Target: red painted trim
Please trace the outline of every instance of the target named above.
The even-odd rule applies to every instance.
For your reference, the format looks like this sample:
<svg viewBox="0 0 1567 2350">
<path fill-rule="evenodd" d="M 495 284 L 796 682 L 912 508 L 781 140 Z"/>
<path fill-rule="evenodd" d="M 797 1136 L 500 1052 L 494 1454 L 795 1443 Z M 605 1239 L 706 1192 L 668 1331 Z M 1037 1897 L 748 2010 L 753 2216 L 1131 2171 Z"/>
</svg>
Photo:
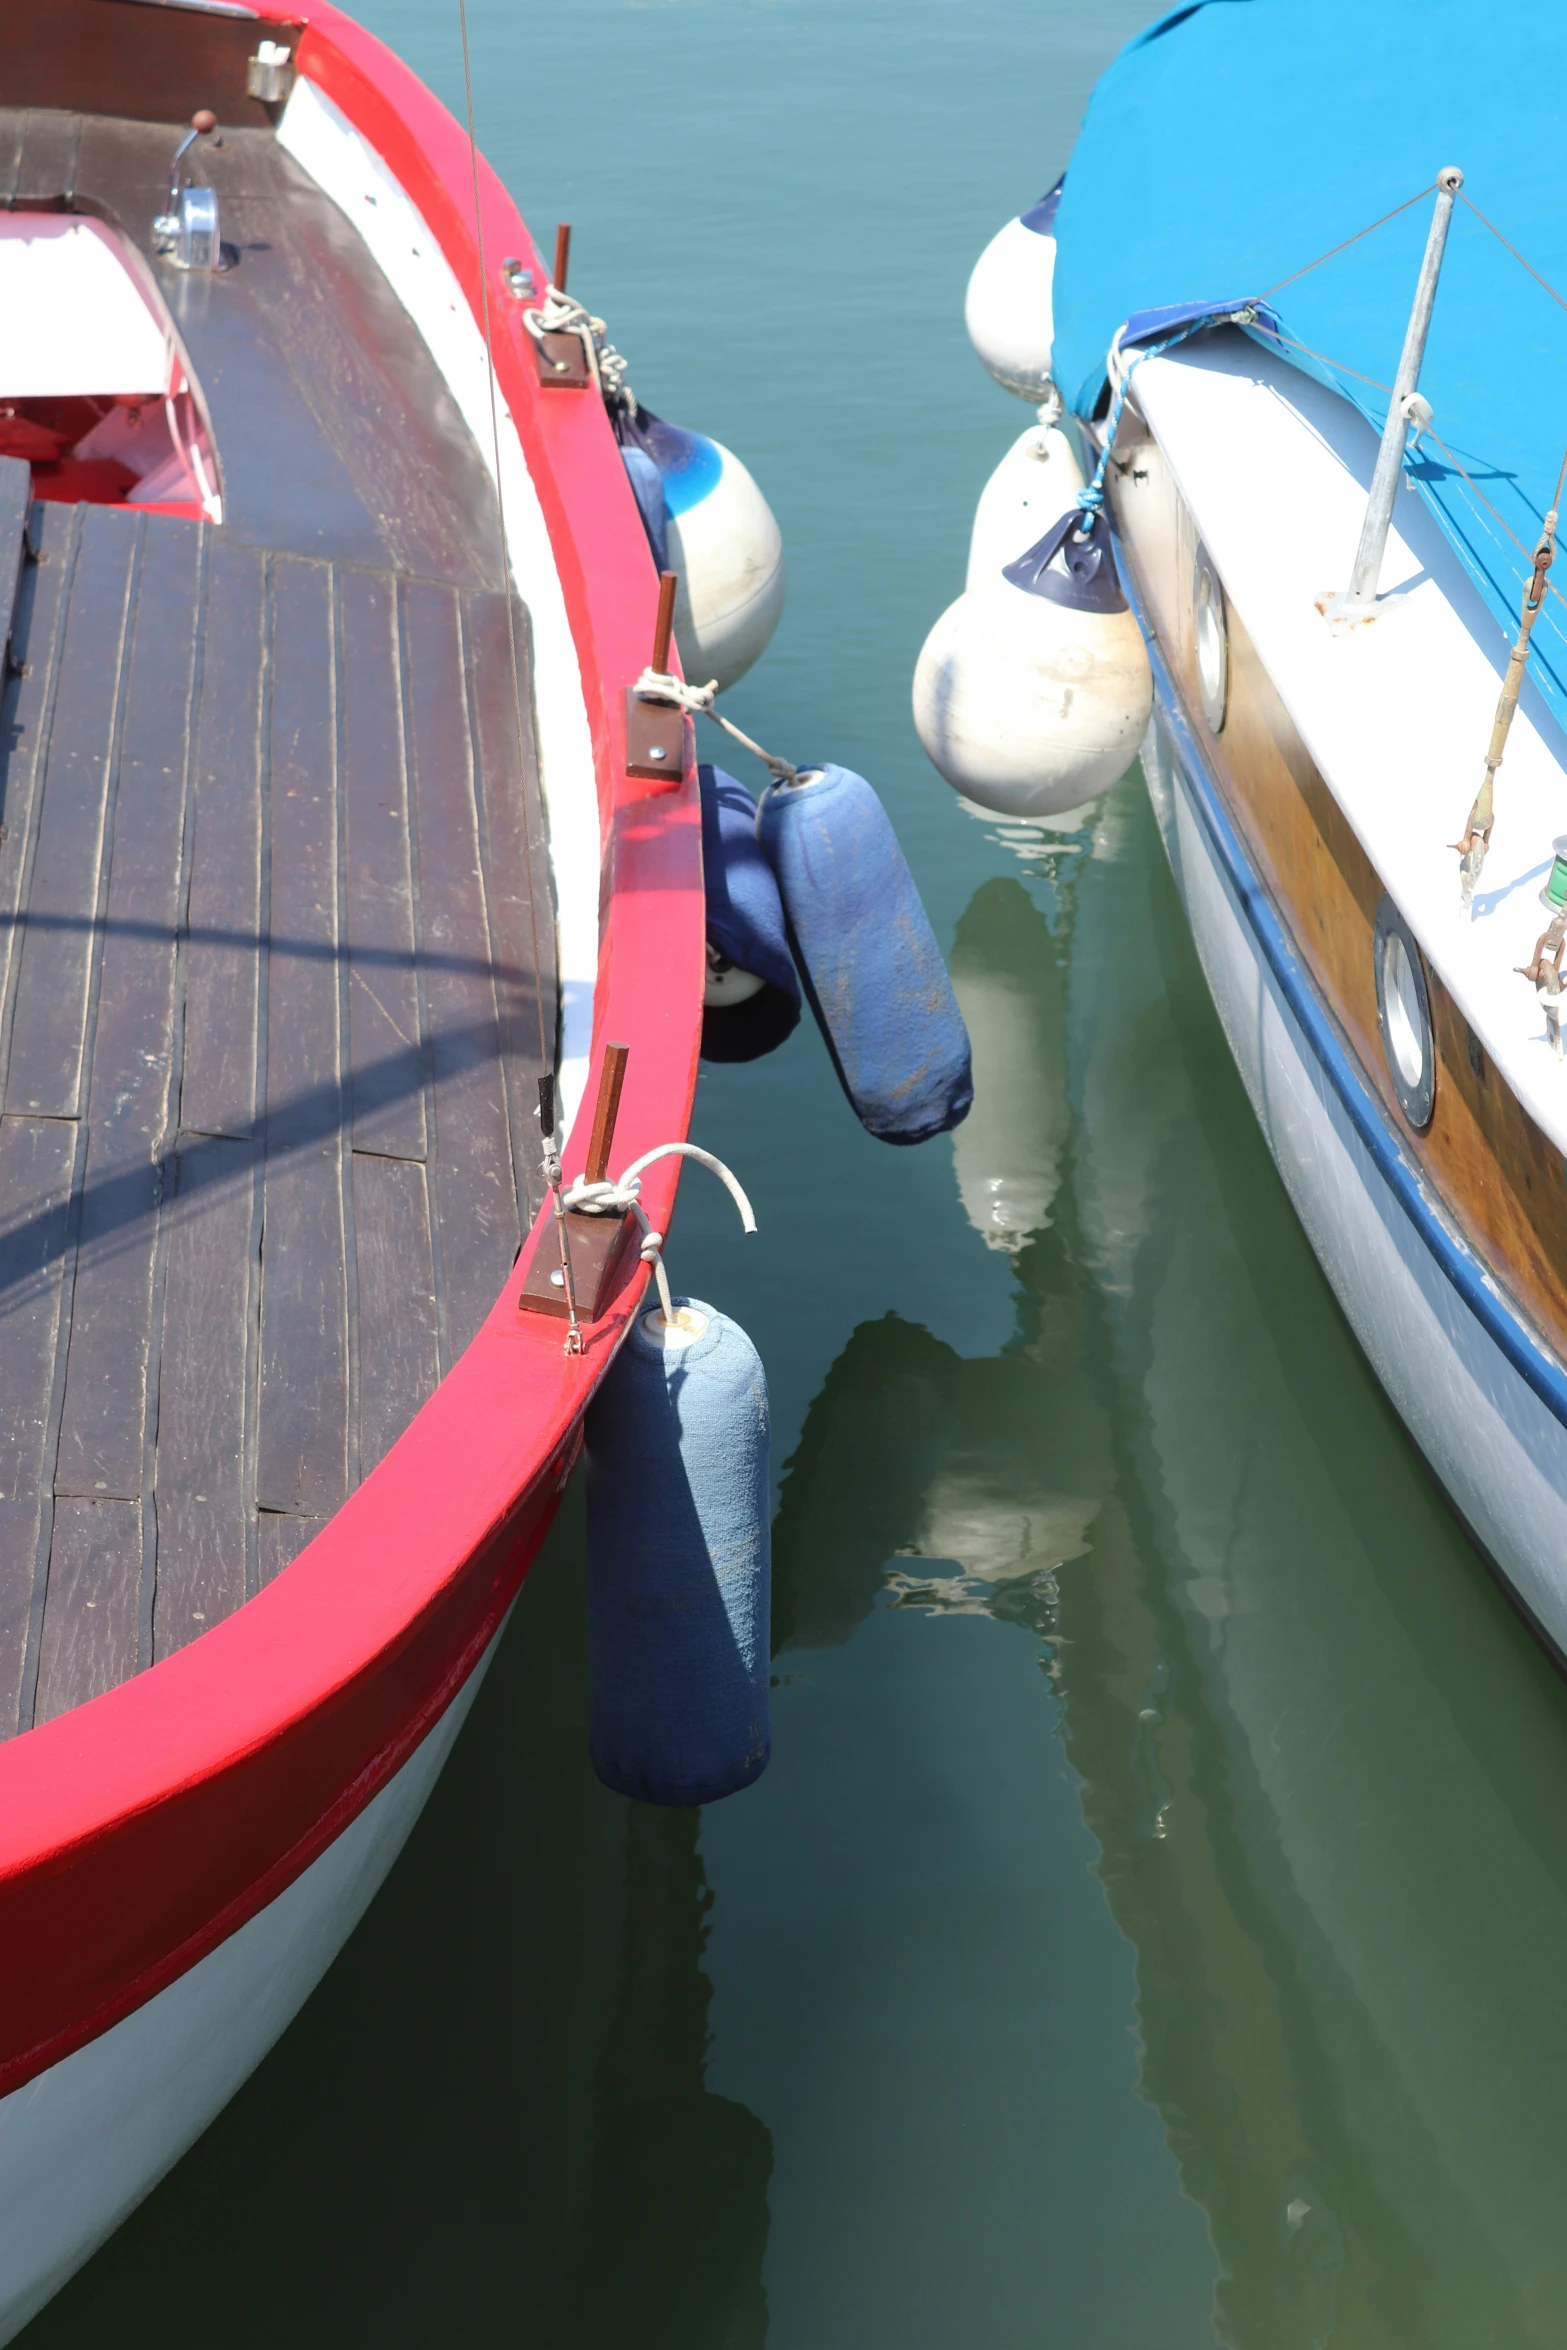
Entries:
<svg viewBox="0 0 1567 2350">
<path fill-rule="evenodd" d="M 291 1567 L 249 1604 L 189 1647 L 93 1702 L 0 1747 L 0 2094 L 20 2085 L 153 1995 L 284 1890 L 387 1782 L 431 1728 L 493 1637 L 545 1533 L 580 1437 L 580 1415 L 642 1291 L 636 1282 L 591 1334 L 584 1358 L 565 1356 L 558 1325 L 517 1313 L 512 1280 L 470 1348 L 382 1464 Z M 695 1082 L 703 973 L 700 829 L 692 764 L 679 792 L 645 799 L 623 779 L 622 687 L 642 668 L 651 641 L 657 585 L 614 438 L 593 395 L 542 395 L 498 264 L 537 252 L 501 183 L 483 166 L 481 196 L 499 379 L 543 505 L 582 668 L 606 849 L 594 1029 L 632 1046 L 617 1141 L 626 1158 L 685 1134 Z M 378 152 L 426 219 L 478 315 L 479 284 L 467 138 L 392 53 L 333 8 L 311 7 L 297 60 Z M 667 1229 L 679 1162 L 661 1162 L 646 1178 L 648 1211 Z M 583 1163 L 585 1120 L 567 1143 L 568 1173 Z"/>
</svg>

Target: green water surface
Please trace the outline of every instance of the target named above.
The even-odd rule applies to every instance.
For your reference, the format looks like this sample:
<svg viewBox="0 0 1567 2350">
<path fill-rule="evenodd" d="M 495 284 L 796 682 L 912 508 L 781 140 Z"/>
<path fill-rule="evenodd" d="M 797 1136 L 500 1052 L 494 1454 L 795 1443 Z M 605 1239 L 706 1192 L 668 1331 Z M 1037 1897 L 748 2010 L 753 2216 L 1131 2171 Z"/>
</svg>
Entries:
<svg viewBox="0 0 1567 2350">
<path fill-rule="evenodd" d="M 587 1769 L 581 1496 L 573 1492 L 430 1806 L 380 1898 L 302 2017 L 210 2133 L 25 2336 L 28 2346 L 508 2345 L 545 2350 L 1518 2350 L 1567 2338 L 1567 1698 L 1435 1496 L 1328 1295 L 1267 1158 L 1223 1045 L 1135 772 L 1081 831 L 1023 845 L 965 813 L 922 761 L 908 715 L 908 677 L 925 628 L 960 585 L 973 500 L 1027 412 L 988 384 L 962 336 L 965 273 L 989 233 L 1060 171 L 1093 77 L 1148 10 L 1052 0 L 472 0 L 480 137 L 540 236 L 573 219 L 573 288 L 605 315 L 647 401 L 743 453 L 776 507 L 790 552 L 790 605 L 773 652 L 731 698 L 739 722 L 792 757 L 858 766 L 884 793 L 952 964 L 976 1047 L 977 1110 L 957 1140 L 891 1152 L 859 1131 L 808 1024 L 769 1062 L 703 1072 L 694 1131 L 742 1174 L 762 1229 L 745 1242 L 717 1187 L 688 1178 L 669 1253 L 677 1284 L 739 1316 L 768 1363 L 775 1427 L 775 1760 L 755 1790 L 697 1816 L 640 1809 L 604 1793 Z M 452 104 L 461 103 L 456 0 L 370 0 L 363 13 Z M 1019 1228 L 1005 1248 L 983 1237 L 999 1180 Z"/>
</svg>

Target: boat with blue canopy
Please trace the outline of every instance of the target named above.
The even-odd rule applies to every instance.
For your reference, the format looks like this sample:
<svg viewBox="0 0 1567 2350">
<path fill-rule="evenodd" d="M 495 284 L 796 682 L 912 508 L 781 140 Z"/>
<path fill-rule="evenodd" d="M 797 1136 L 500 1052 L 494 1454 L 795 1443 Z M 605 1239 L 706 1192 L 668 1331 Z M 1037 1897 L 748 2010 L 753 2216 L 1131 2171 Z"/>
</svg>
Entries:
<svg viewBox="0 0 1567 2350">
<path fill-rule="evenodd" d="M 1213 996 L 1269 1146 L 1325 1272 L 1378 1375 L 1479 1549 L 1552 1651 L 1567 1656 L 1567 611 L 1553 573 L 1567 457 L 1567 237 L 1551 158 L 1567 20 L 1534 5 L 1507 29 L 1529 72 L 1484 78 L 1454 66 L 1474 48 L 1475 11 L 1452 0 L 1351 9 L 1347 0 L 1202 0 L 1165 16 L 1129 45 L 1097 87 L 1055 203 L 1031 205 L 982 255 L 968 293 L 969 333 L 997 380 L 1043 404 L 982 497 L 967 589 L 932 631 L 915 676 L 915 720 L 935 765 L 967 798 L 1025 820 L 1061 822 L 1124 770 L 1129 729 L 1143 726 L 1141 765 Z"/>
</svg>

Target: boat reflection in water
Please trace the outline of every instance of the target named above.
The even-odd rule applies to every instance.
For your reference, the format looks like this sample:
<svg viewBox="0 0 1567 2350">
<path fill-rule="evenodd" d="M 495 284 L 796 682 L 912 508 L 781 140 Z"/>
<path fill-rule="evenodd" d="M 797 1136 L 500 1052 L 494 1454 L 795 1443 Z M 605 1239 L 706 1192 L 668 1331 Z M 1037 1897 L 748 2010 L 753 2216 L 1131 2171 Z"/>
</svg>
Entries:
<svg viewBox="0 0 1567 2350">
<path fill-rule="evenodd" d="M 1049 1638 L 1063 1730 L 1112 1913 L 1136 1949 L 1143 2084 L 1217 2251 L 1216 2336 L 1237 2350 L 1555 2344 L 1567 2299 L 1567 1990 L 1567 1691 L 1475 1564 L 1354 1346 L 1281 1191 L 1219 1033 L 1133 776 L 1105 808 L 1089 849 L 1043 878 L 987 882 L 959 927 L 958 973 L 981 1089 L 974 1120 L 994 1163 L 958 1158 L 964 1205 L 988 1242 L 990 1182 L 1026 1172 L 1049 1226 L 1016 1251 L 1018 1335 L 994 1361 L 970 1361 L 898 1318 L 861 1326 L 823 1386 L 786 1479 L 777 1537 L 783 1646 L 844 1638 L 890 1581 L 894 1604 L 1010 1618 Z M 1075 1124 L 1053 1182 L 1044 1173 L 1069 1100 Z M 986 1073 L 1006 1073 L 1005 1098 L 985 1098 Z M 1050 1100 L 1015 1079 L 1028 1066 Z"/>
</svg>

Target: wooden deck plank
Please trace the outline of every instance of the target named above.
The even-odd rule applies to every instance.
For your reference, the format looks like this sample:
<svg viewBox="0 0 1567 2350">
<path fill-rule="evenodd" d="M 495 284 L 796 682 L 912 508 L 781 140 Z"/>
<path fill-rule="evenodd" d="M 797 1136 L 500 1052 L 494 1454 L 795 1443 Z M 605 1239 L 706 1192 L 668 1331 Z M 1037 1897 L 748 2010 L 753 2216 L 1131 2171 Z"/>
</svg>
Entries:
<svg viewBox="0 0 1567 2350">
<path fill-rule="evenodd" d="M 348 942 L 350 953 L 350 1047 L 354 1148 L 407 1160 L 426 1156 L 425 1070 L 408 840 L 408 809 L 401 716 L 395 582 L 390 577 L 348 572 L 342 576 L 344 760 Z"/>
<path fill-rule="evenodd" d="M 122 655 L 141 525 L 107 508 L 88 509 L 66 615 L 63 672 L 47 754 L 8 1061 L 5 1107 L 17 1114 L 72 1117 L 78 1114 L 105 829 L 120 697 Z"/>
<path fill-rule="evenodd" d="M 279 560 L 274 575 L 275 618 L 270 771 L 270 911 L 260 1390 L 256 1498 L 259 1509 L 310 1515 L 329 1515 L 346 1497 L 348 1474 L 348 1344 L 343 1185 L 343 1106 L 337 956 L 336 750 L 330 574 L 315 564 Z"/>
<path fill-rule="evenodd" d="M 513 601 L 516 660 L 515 690 L 506 603 L 499 595 L 466 598 L 487 903 L 496 953 L 496 982 L 514 1164 L 520 1172 L 531 1222 L 544 1191 L 537 1119 L 537 1076 L 542 1073 L 539 1042 L 541 997 L 546 1041 L 553 1052 L 556 995 L 555 916 L 545 815 L 540 791 L 533 691 L 533 650 L 530 617 L 518 598 Z"/>
<path fill-rule="evenodd" d="M 51 109 L 30 109 L 24 114 L 12 200 L 15 205 L 37 204 L 46 206 L 62 200 L 68 201 L 75 195 L 82 122 L 80 114 Z"/>
<path fill-rule="evenodd" d="M 22 459 L 0 458 L 0 651 L 9 643 L 26 542 L 26 526 L 32 502 L 30 468 Z"/>
<path fill-rule="evenodd" d="M 424 979 L 431 1043 L 435 1119 L 434 1206 L 440 1233 L 443 1321 L 441 1335 L 443 1368 L 455 1359 L 476 1333 L 516 1253 L 520 1231 L 500 1054 L 500 1032 L 476 818 L 459 609 L 453 592 L 415 582 L 405 588 L 406 656 Z"/>
<path fill-rule="evenodd" d="M 56 1502 L 49 1581 L 41 1642 L 34 1722 L 48 1721 L 116 1685 L 136 1670 L 142 1550 L 141 1508 L 135 1503 L 69 1497 Z"/>
<path fill-rule="evenodd" d="M 16 1727 L 33 1607 L 41 1507 L 50 1482 L 45 1453 L 59 1324 L 61 1283 L 76 1142 L 76 1127 L 69 1121 L 0 1118 L 0 1736 Z"/>
<path fill-rule="evenodd" d="M 254 1141 L 184 1135 L 176 1159 L 164 1289 L 157 1420 L 157 1555 L 153 1642 L 154 1656 L 169 1654 L 242 1603 L 247 1589 L 247 1498 L 245 1487 L 246 1360 L 251 1343 L 250 1260 L 259 1151 Z"/>
<path fill-rule="evenodd" d="M 369 1474 L 435 1388 L 440 1371 L 432 1244 L 426 1169 L 416 1163 L 356 1152 L 353 1163 L 360 1367 L 361 1473 Z"/>
<path fill-rule="evenodd" d="M 22 152 L 25 111 L 20 109 L 2 109 L 0 113 L 0 202 L 9 210 L 14 201 Z"/>
<path fill-rule="evenodd" d="M 267 648 L 266 557 L 213 535 L 209 554 L 189 893 L 180 1125 L 189 1132 L 243 1136 L 253 1132 L 257 1114 L 257 1059 L 264 954 L 260 931 L 264 683 Z"/>
<path fill-rule="evenodd" d="M 64 641 L 64 622 L 79 533 L 77 511 L 53 503 L 34 507 L 29 532 L 38 560 L 23 560 L 11 637 L 13 672 L 5 681 L 0 708 L 0 743 L 10 746 L 0 791 L 0 1086 L 7 1054 L 24 931 L 23 915 L 36 840 L 36 817 Z"/>
<path fill-rule="evenodd" d="M 190 714 L 199 621 L 200 532 L 188 522 L 152 536 L 140 578 L 114 798 L 115 816 L 87 1110 L 89 1134 L 76 1257 L 67 1379 L 55 1484 L 56 1492 L 132 1499 L 142 1494 L 146 1388 L 152 1345 L 153 1294 L 163 1142 L 167 1130 L 174 1055 L 175 989 Z"/>
<path fill-rule="evenodd" d="M 294 1560 L 328 1521 L 323 1518 L 298 1516 L 264 1511 L 259 1518 L 259 1582 L 264 1586 Z"/>
</svg>

